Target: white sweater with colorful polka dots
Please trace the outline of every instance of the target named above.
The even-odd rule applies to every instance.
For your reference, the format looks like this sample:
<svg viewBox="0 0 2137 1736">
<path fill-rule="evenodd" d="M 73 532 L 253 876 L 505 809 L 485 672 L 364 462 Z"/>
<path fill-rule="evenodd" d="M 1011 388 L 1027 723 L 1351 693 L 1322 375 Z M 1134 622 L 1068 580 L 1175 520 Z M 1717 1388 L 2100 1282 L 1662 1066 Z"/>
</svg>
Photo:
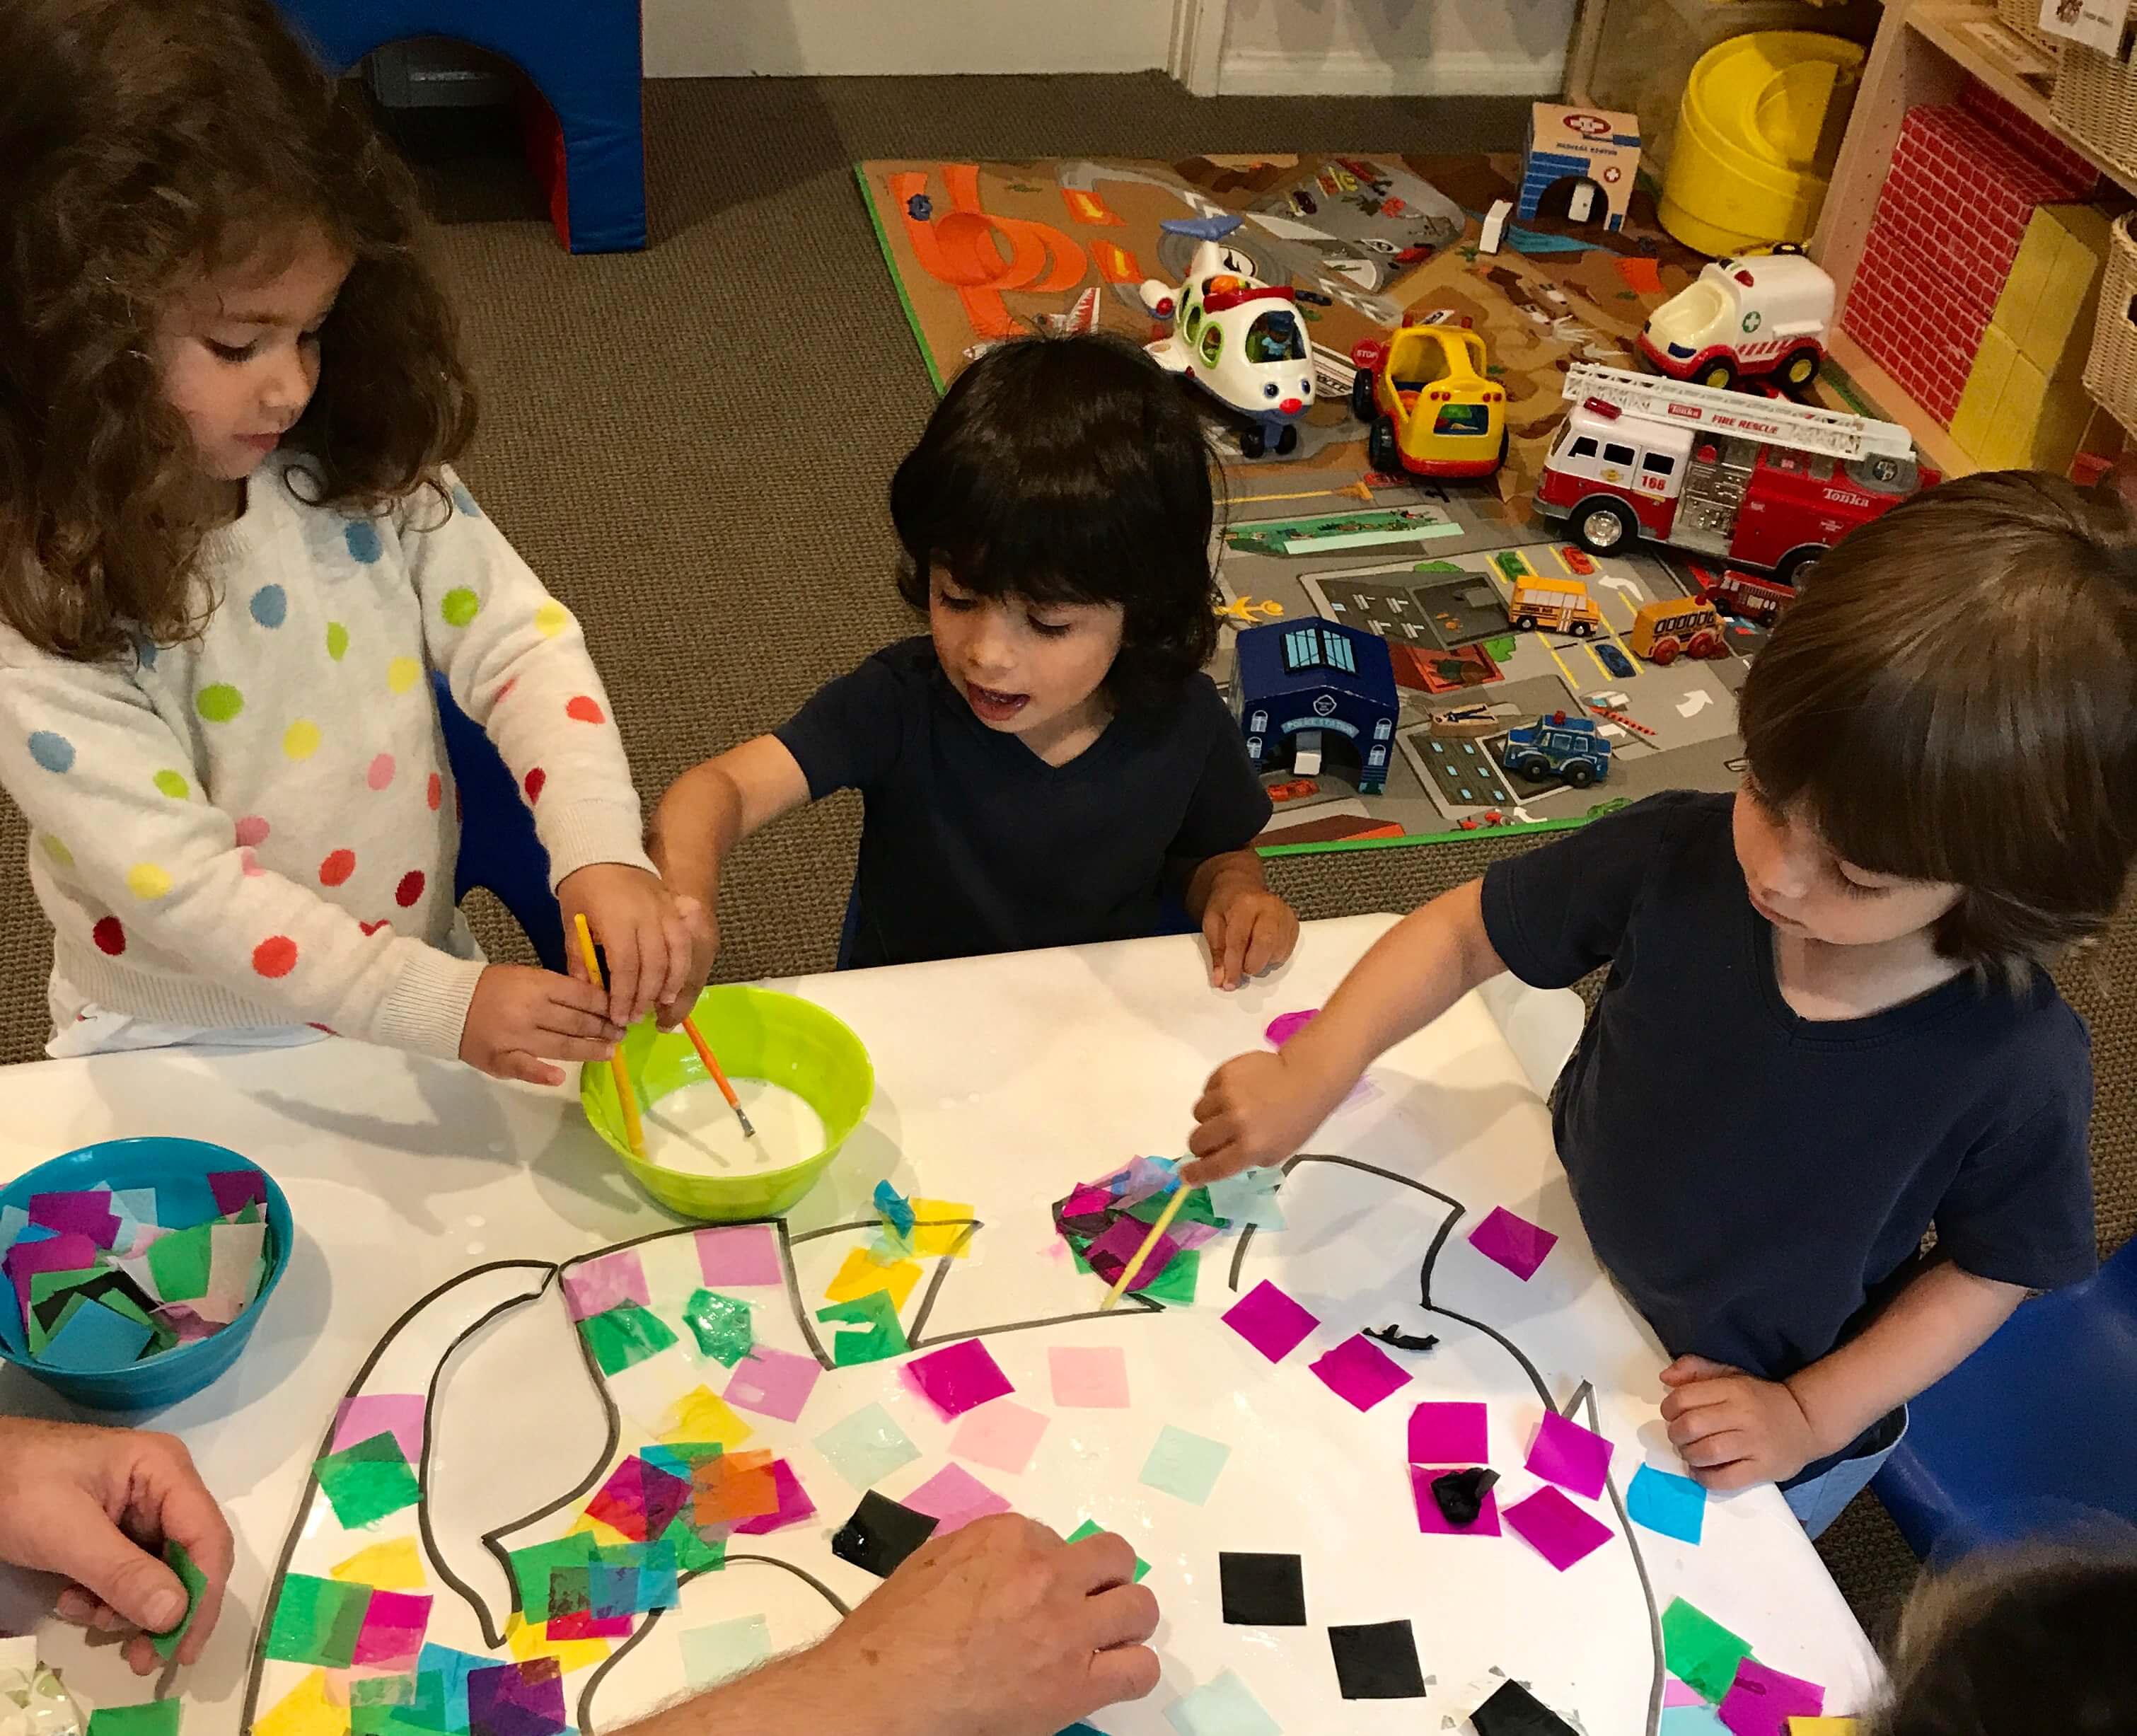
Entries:
<svg viewBox="0 0 2137 1736">
<path fill-rule="evenodd" d="M 450 502 L 425 489 L 382 517 L 352 518 L 303 500 L 301 460 L 275 460 L 254 475 L 242 517 L 211 538 L 206 566 L 219 601 L 200 638 L 101 665 L 56 659 L 0 625 L 0 782 L 30 820 L 32 883 L 55 929 L 54 979 L 97 1007 L 148 1019 L 211 1028 L 313 1022 L 347 1036 L 455 1058 L 480 965 L 440 950 L 453 925 L 457 804 L 429 672 L 442 671 L 459 705 L 491 737 L 531 802 L 554 884 L 583 865 L 608 862 L 649 868 L 626 756 L 578 628 L 450 473 Z"/>
</svg>

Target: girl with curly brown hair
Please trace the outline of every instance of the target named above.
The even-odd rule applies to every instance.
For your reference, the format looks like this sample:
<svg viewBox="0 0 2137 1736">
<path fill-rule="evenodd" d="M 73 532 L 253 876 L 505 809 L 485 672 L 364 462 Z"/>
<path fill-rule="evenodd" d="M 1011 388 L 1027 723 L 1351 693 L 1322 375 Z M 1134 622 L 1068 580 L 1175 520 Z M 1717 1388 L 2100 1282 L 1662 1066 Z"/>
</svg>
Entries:
<svg viewBox="0 0 2137 1736">
<path fill-rule="evenodd" d="M 447 302 L 426 264 L 412 177 L 372 129 L 355 95 L 324 75 L 268 0 L 11 0 L 0 16 L 0 780 L 32 824 L 31 878 L 54 927 L 54 1054 L 192 1041 L 301 1041 L 318 1026 L 542 1082 L 562 1078 L 550 1061 L 601 1058 L 628 1019 L 676 992 L 689 960 L 686 917 L 651 870 L 623 748 L 576 622 L 544 590 L 449 468 L 473 433 L 475 401 Z M 457 810 L 431 672 L 497 744 L 531 804 L 566 917 L 583 912 L 611 955 L 611 990 L 528 968 L 484 965 L 454 905 Z"/>
</svg>

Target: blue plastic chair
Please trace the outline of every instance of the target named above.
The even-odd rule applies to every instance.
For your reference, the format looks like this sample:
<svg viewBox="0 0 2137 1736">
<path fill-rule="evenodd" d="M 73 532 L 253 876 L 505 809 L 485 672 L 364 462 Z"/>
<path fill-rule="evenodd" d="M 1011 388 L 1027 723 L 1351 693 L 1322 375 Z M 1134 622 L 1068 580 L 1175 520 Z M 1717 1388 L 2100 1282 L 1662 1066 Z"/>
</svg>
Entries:
<svg viewBox="0 0 2137 1736">
<path fill-rule="evenodd" d="M 2125 1245 L 2086 1283 L 2025 1302 L 1994 1335 L 1956 1369 L 1911 1402 L 1909 1432 L 1872 1485 L 1918 1557 L 1948 1559 L 1983 1546 L 2083 1524 L 2102 1514 L 2137 1520 L 2137 1240 Z"/>
<path fill-rule="evenodd" d="M 455 902 L 479 886 L 494 894 L 518 921 L 546 969 L 562 974 L 567 967 L 561 908 L 549 883 L 549 860 L 535 829 L 533 815 L 508 766 L 484 732 L 455 704 L 444 675 L 433 673 L 432 679 L 450 763 L 461 803 L 461 833 L 455 873 Z"/>
<path fill-rule="evenodd" d="M 561 144 L 562 166 L 549 159 L 549 140 L 539 141 L 538 168 L 548 185 L 553 221 L 564 244 L 573 252 L 631 250 L 646 246 L 646 222 L 642 125 L 642 26 L 638 0 L 279 0 L 283 10 L 337 75 L 380 46 L 412 37 L 444 36 L 509 60 L 522 70 L 546 100 Z"/>
</svg>

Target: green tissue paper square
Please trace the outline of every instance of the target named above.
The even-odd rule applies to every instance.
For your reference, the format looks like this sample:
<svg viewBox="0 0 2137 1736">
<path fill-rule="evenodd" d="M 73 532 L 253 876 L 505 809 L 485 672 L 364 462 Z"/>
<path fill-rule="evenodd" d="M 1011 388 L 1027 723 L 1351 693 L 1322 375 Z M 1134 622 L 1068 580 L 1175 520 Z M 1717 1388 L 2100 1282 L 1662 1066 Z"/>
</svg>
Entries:
<svg viewBox="0 0 2137 1736">
<path fill-rule="evenodd" d="M 330 1669 L 349 1668 L 372 1595 L 372 1588 L 291 1573 L 283 1582 L 266 1642 L 266 1657 Z"/>
<path fill-rule="evenodd" d="M 611 1377 L 673 1346 L 678 1341 L 675 1333 L 655 1315 L 638 1304 L 628 1303 L 580 1320 L 579 1327 L 604 1374 Z"/>
<path fill-rule="evenodd" d="M 1662 1615 L 1661 1624 L 1667 1669 L 1711 1703 L 1718 1704 L 1726 1694 L 1742 1660 L 1751 1653 L 1751 1645 L 1681 1597 L 1672 1601 Z"/>
<path fill-rule="evenodd" d="M 166 1699 L 135 1705 L 98 1709 L 90 1714 L 88 1728 L 89 1736 L 177 1736 L 180 1728 L 181 1702 L 175 1699 Z"/>
<path fill-rule="evenodd" d="M 684 1309 L 684 1320 L 704 1354 L 731 1369 L 751 1352 L 754 1341 L 751 1306 L 745 1301 L 702 1288 L 694 1292 Z"/>
<path fill-rule="evenodd" d="M 152 1643 L 159 1657 L 167 1661 L 173 1658 L 191 1627 L 206 1585 L 206 1577 L 182 1544 L 168 1539 L 164 1547 L 163 1559 L 184 1587 L 187 1599 L 187 1610 L 177 1626 L 163 1634 L 152 1636 Z"/>
<path fill-rule="evenodd" d="M 905 1354 L 910 1347 L 896 1305 L 888 1291 L 876 1291 L 820 1311 L 816 1317 L 820 1322 L 859 1325 L 869 1330 L 835 1331 L 831 1344 L 835 1366 L 844 1369 Z"/>
<path fill-rule="evenodd" d="M 416 1505 L 421 1500 L 421 1484 L 392 1433 L 385 1432 L 317 1461 L 315 1474 L 342 1526 L 352 1529 L 372 1524 L 380 1519 Z"/>
</svg>

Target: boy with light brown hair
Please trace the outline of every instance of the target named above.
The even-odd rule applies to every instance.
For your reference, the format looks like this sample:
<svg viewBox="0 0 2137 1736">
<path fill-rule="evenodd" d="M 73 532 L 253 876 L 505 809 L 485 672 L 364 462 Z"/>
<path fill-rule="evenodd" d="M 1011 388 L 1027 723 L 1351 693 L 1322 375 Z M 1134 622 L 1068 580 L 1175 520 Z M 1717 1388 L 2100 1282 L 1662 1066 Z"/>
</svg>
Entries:
<svg viewBox="0 0 2137 1736">
<path fill-rule="evenodd" d="M 1775 1481 L 1813 1536 L 1866 1485 L 1905 1431 L 1906 1403 L 1984 1341 L 2026 1294 L 2083 1279 L 2096 1264 L 2087 1139 L 2091 1082 L 2088 1034 L 2042 967 L 2110 921 L 2137 849 L 2137 534 L 2118 503 L 2040 474 L 2000 472 L 1943 484 L 1854 532 L 1816 567 L 1750 672 L 1739 705 L 1748 770 L 1737 794 L 1653 796 L 1492 869 L 1411 913 L 1362 959 L 1319 1015 L 1278 1053 L 1241 1055 L 1216 1071 L 1197 1105 L 1188 1179 L 1202 1182 L 1296 1152 L 1373 1058 L 1502 970 L 1536 987 L 1561 987 L 1605 965 L 1609 979 L 1552 1095 L 1555 1140 L 1594 1251 L 1674 1359 L 1662 1372 L 1670 1437 L 1699 1481 L 1716 1490 Z"/>
</svg>

